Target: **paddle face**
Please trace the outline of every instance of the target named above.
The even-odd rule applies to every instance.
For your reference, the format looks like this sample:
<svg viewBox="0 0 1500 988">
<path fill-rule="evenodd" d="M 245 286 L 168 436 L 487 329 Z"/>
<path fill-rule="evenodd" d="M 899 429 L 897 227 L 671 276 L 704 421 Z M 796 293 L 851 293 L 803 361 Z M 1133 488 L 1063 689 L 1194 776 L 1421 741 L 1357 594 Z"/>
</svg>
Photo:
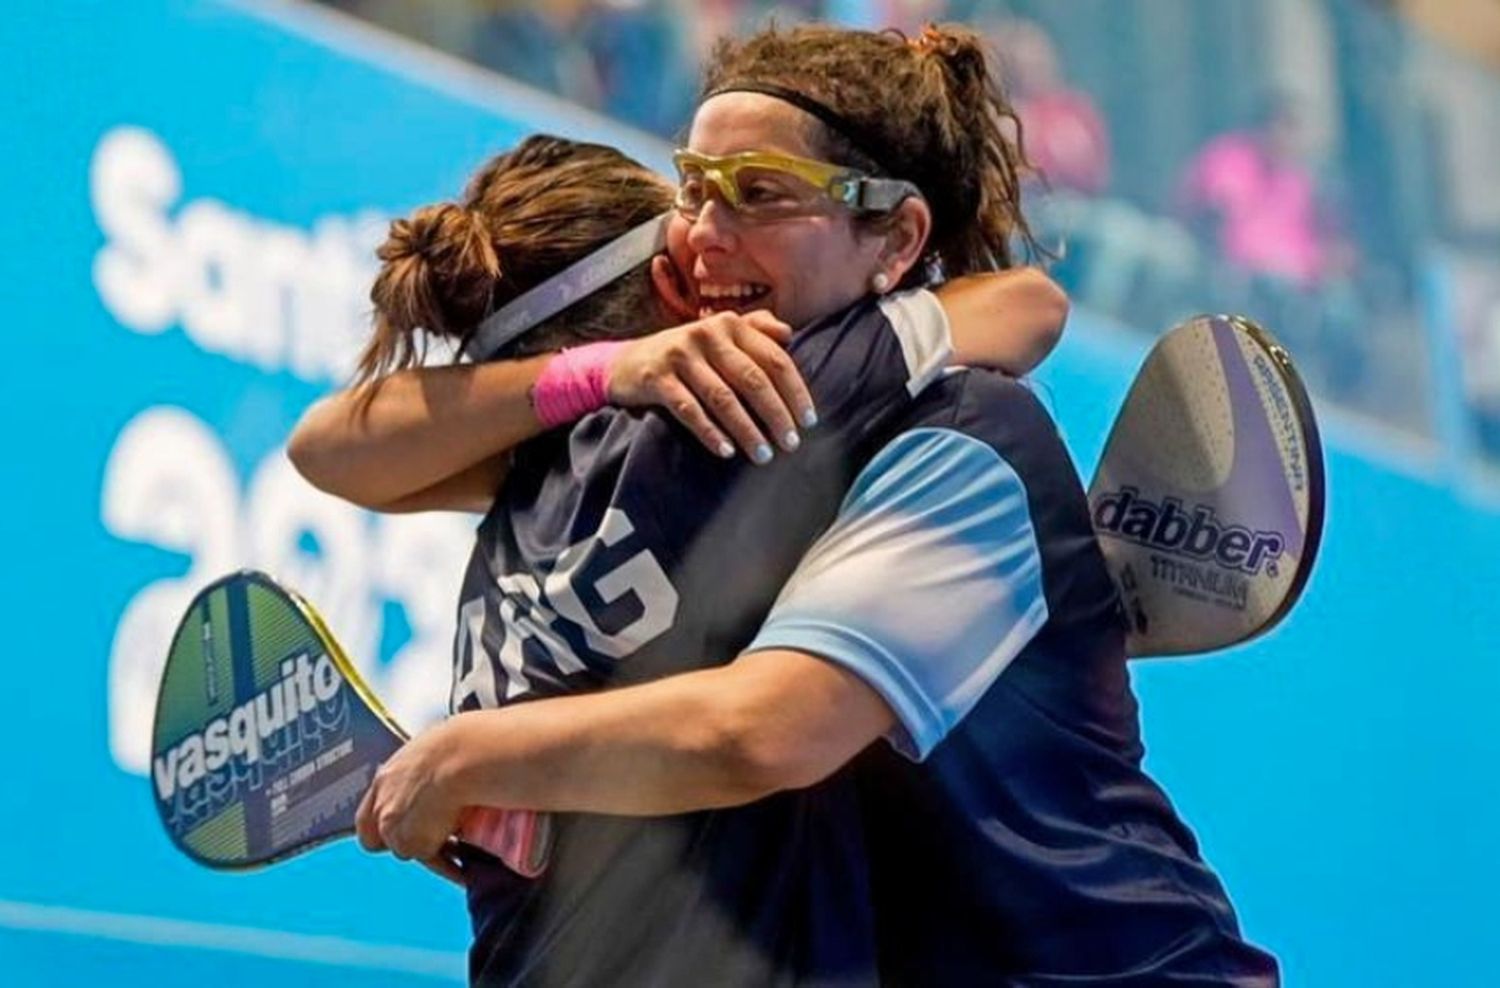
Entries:
<svg viewBox="0 0 1500 988">
<path fill-rule="evenodd" d="M 347 660 L 307 607 L 261 574 L 244 571 L 210 584 L 192 601 L 173 638 L 160 689 L 153 729 L 151 779 L 157 809 L 171 839 L 183 852 L 211 868 L 237 869 L 264 864 L 353 831 L 354 814 L 376 768 L 403 743 L 402 733 L 361 695 L 364 691 Z"/>
<path fill-rule="evenodd" d="M 1133 657 L 1210 651 L 1250 639 L 1279 623 L 1300 595 L 1314 562 L 1321 534 L 1325 496 L 1321 445 L 1308 396 L 1286 352 L 1262 329 L 1239 316 L 1200 316 L 1180 325 L 1159 340 L 1146 359 L 1117 418 L 1089 491 L 1093 520 L 1107 562 L 1119 586 L 1129 620 L 1128 651 Z"/>
</svg>

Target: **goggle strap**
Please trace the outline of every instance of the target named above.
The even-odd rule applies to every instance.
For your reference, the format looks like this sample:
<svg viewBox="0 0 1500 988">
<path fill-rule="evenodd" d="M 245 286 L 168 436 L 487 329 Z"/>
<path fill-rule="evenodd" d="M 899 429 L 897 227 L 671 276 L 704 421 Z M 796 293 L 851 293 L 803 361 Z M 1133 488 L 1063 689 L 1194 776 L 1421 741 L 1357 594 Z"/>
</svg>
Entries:
<svg viewBox="0 0 1500 988">
<path fill-rule="evenodd" d="M 464 355 L 476 362 L 490 360 L 506 345 L 531 329 L 612 282 L 665 249 L 667 224 L 673 214 L 669 210 L 643 223 L 524 293 L 484 319 L 462 348 Z"/>
<path fill-rule="evenodd" d="M 863 178 L 858 181 L 855 202 L 850 204 L 856 209 L 875 212 L 888 212 L 894 209 L 910 196 L 920 196 L 919 190 L 910 182 L 899 179 L 877 178 Z"/>
</svg>

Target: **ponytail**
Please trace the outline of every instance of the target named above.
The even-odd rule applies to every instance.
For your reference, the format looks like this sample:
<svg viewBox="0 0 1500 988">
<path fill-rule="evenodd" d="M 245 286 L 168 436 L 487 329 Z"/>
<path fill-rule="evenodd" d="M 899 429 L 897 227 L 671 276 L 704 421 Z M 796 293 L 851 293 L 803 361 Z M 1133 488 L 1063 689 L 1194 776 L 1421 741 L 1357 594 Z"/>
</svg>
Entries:
<svg viewBox="0 0 1500 988">
<path fill-rule="evenodd" d="M 355 379 L 360 384 L 422 361 L 428 338 L 444 338 L 460 341 L 486 316 L 501 275 L 500 263 L 483 215 L 450 202 L 417 209 L 410 217 L 395 220 L 376 254 L 382 265 L 369 294 L 375 310 L 375 329 L 359 360 Z"/>
<path fill-rule="evenodd" d="M 926 71 L 939 73 L 936 89 L 942 92 L 946 111 L 940 117 L 959 157 L 971 162 L 963 194 L 974 221 L 957 228 L 946 251 L 976 268 L 1013 266 L 1017 240 L 1029 256 L 1041 252 L 1021 208 L 1022 178 L 1032 169 L 1025 156 L 1020 119 L 1002 91 L 981 36 L 957 25 L 927 26 L 919 36 L 906 41 Z"/>
</svg>

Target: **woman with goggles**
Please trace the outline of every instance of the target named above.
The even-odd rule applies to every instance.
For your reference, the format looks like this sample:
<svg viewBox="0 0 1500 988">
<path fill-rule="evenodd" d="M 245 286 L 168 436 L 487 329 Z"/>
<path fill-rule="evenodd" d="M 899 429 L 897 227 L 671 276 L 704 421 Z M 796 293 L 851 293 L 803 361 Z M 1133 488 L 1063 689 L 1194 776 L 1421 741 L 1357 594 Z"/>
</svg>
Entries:
<svg viewBox="0 0 1500 988">
<path fill-rule="evenodd" d="M 945 377 L 884 431 L 886 445 L 865 462 L 838 517 L 804 559 L 741 661 L 771 665 L 782 730 L 824 746 L 802 778 L 821 778 L 852 761 L 870 870 L 880 977 L 899 984 L 1276 984 L 1276 960 L 1243 940 L 1227 895 L 1167 797 L 1142 769 L 1138 709 L 1127 675 L 1117 593 L 1105 572 L 1080 484 L 1050 420 L 1027 391 L 995 375 L 972 371 Z M 988 77 L 983 50 L 963 31 L 930 29 L 917 39 L 803 28 L 720 45 L 679 166 L 683 181 L 678 200 L 699 294 L 730 284 L 790 318 L 920 282 L 936 271 L 963 275 L 1010 261 L 1012 244 L 1031 240 L 1018 200 L 1024 159 L 1000 128 L 1011 113 Z M 793 713 L 793 697 L 820 687 L 821 708 Z"/>
</svg>

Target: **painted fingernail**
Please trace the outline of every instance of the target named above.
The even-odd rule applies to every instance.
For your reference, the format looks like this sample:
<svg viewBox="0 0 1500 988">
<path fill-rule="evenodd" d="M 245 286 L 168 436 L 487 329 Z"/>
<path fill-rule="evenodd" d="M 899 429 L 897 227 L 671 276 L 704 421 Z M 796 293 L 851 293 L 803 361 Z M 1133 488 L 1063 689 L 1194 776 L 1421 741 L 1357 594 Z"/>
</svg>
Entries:
<svg viewBox="0 0 1500 988">
<path fill-rule="evenodd" d="M 722 458 L 728 459 L 733 457 L 735 452 L 733 445 L 725 440 L 720 440 L 715 447 L 715 452 Z"/>
<path fill-rule="evenodd" d="M 801 414 L 801 424 L 805 427 L 810 428 L 818 424 L 818 417 L 816 411 L 811 408 L 807 408 Z"/>
<path fill-rule="evenodd" d="M 752 458 L 755 463 L 759 465 L 763 465 L 770 462 L 774 454 L 769 444 L 761 443 L 754 448 L 752 452 Z"/>
<path fill-rule="evenodd" d="M 800 445 L 800 437 L 795 430 L 790 430 L 782 436 L 782 445 L 785 450 L 790 451 L 796 450 Z"/>
</svg>

